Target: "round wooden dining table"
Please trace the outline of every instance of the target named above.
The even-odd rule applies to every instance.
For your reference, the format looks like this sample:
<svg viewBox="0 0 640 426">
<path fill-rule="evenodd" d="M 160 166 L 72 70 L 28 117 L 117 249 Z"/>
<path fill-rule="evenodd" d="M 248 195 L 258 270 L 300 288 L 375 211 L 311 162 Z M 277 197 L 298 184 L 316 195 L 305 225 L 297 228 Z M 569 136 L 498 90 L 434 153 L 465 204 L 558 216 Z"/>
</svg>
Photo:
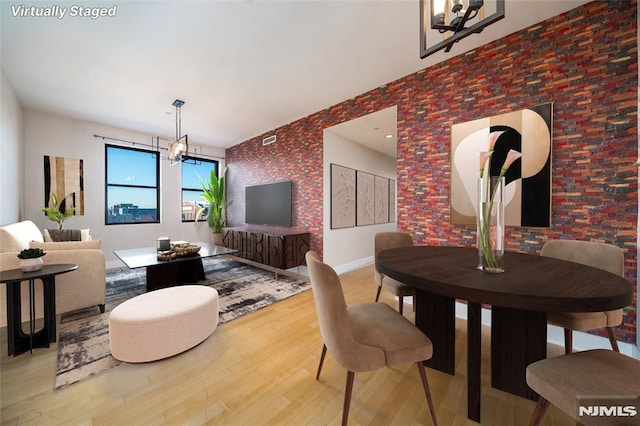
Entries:
<svg viewBox="0 0 640 426">
<path fill-rule="evenodd" d="M 597 312 L 622 308 L 632 303 L 633 291 L 631 284 L 623 277 L 589 266 L 548 257 L 512 252 L 505 252 L 505 272 L 496 274 L 484 272 L 477 269 L 478 253 L 476 248 L 443 246 L 414 246 L 386 250 L 379 253 L 376 260 L 378 271 L 416 289 L 415 324 L 433 341 L 433 356 L 425 365 L 450 374 L 455 374 L 455 300 L 467 301 L 467 336 L 468 418 L 480 422 L 481 315 L 482 305 L 491 305 L 491 381 L 494 388 L 535 400 L 538 395 L 526 385 L 526 366 L 546 357 L 547 335 L 547 312 Z"/>
</svg>

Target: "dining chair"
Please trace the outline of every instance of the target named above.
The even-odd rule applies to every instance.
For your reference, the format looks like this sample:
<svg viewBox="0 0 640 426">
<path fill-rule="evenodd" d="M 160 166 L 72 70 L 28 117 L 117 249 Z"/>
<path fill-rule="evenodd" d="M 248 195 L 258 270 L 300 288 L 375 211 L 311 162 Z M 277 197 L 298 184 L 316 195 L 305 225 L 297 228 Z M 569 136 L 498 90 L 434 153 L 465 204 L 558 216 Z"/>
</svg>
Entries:
<svg viewBox="0 0 640 426">
<path fill-rule="evenodd" d="M 375 280 L 378 285 L 375 302 L 379 301 L 380 294 L 383 287 L 394 295 L 398 297 L 399 303 L 399 313 L 403 314 L 404 297 L 410 296 L 415 297 L 415 289 L 390 277 L 386 276 L 380 272 L 374 262 L 374 276 Z M 392 248 L 414 246 L 410 233 L 396 232 L 380 232 L 375 235 L 374 246 L 374 255 L 375 261 L 380 252 Z"/>
<path fill-rule="evenodd" d="M 541 424 L 550 405 L 554 405 L 576 420 L 584 422 L 589 418 L 581 418 L 580 405 L 587 410 L 582 417 L 592 413 L 592 407 L 602 404 L 609 410 L 611 405 L 617 410 L 619 406 L 635 405 L 640 392 L 640 361 L 625 355 L 605 349 L 598 349 L 568 354 L 541 360 L 529 365 L 526 370 L 526 382 L 540 396 L 529 423 L 530 426 L 537 426 Z M 626 417 L 603 417 L 590 419 L 598 424 L 637 424 L 640 413 L 636 413 L 636 420 Z"/>
<path fill-rule="evenodd" d="M 596 242 L 572 240 L 550 240 L 544 244 L 540 255 L 574 262 L 595 267 L 624 277 L 624 253 L 621 248 L 610 244 Z M 580 313 L 548 312 L 548 322 L 564 328 L 565 350 L 567 354 L 572 352 L 572 331 L 586 331 L 605 327 L 613 350 L 619 352 L 618 346 L 613 327 L 622 324 L 623 309 L 617 309 L 611 311 Z"/>
<path fill-rule="evenodd" d="M 408 362 L 416 363 L 431 414 L 433 424 L 437 425 L 436 417 L 423 362 L 431 358 L 433 350 L 431 340 L 416 327 L 387 304 L 374 302 L 354 304 L 347 306 L 339 277 L 331 266 L 324 264 L 313 250 L 306 253 L 306 262 L 310 275 L 313 294 L 318 316 L 323 346 L 316 377 L 318 381 L 327 350 L 332 354 L 338 364 L 347 370 L 342 422 L 343 426 L 347 423 L 355 373 L 376 370 L 384 367 Z"/>
</svg>

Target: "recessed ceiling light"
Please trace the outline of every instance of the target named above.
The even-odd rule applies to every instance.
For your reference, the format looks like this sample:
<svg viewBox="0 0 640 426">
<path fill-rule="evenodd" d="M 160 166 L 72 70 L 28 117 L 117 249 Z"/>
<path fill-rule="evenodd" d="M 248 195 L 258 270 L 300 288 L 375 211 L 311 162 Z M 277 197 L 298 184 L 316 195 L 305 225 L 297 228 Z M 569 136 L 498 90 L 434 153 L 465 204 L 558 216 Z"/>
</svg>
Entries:
<svg viewBox="0 0 640 426">
<path fill-rule="evenodd" d="M 392 134 L 388 134 L 384 136 L 386 137 L 384 138 L 390 139 L 394 137 L 394 135 Z"/>
</svg>

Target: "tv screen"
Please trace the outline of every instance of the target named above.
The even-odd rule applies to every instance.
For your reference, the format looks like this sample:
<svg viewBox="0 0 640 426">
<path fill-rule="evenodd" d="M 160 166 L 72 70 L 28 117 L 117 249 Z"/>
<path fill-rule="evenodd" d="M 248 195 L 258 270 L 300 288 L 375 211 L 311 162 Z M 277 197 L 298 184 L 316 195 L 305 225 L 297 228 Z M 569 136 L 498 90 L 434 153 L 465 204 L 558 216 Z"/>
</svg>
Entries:
<svg viewBox="0 0 640 426">
<path fill-rule="evenodd" d="M 250 224 L 280 226 L 291 227 L 292 217 L 291 193 L 292 185 L 291 181 L 281 182 L 245 187 L 245 223 Z"/>
</svg>

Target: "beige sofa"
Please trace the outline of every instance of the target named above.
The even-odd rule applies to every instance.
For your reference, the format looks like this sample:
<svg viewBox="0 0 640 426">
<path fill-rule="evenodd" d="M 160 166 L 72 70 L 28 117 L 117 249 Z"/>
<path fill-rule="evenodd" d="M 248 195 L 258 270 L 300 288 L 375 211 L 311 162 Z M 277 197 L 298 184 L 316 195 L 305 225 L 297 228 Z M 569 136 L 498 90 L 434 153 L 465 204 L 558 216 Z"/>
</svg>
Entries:
<svg viewBox="0 0 640 426">
<path fill-rule="evenodd" d="M 19 268 L 20 261 L 17 257 L 17 253 L 23 249 L 32 247 L 41 247 L 46 253 L 43 259 L 45 264 L 73 263 L 78 265 L 78 269 L 56 277 L 56 313 L 60 314 L 93 306 L 99 307 L 101 312 L 104 312 L 105 294 L 105 258 L 100 248 L 100 240 L 77 241 L 67 242 L 44 242 L 42 233 L 32 221 L 24 221 L 0 227 L 0 270 Z M 4 284 L 0 284 L 0 326 L 6 326 L 7 322 L 6 313 L 6 288 Z M 23 321 L 29 318 L 28 306 L 28 283 L 23 281 L 21 289 Z M 42 286 L 40 281 L 36 281 L 36 317 L 42 317 Z"/>
</svg>

